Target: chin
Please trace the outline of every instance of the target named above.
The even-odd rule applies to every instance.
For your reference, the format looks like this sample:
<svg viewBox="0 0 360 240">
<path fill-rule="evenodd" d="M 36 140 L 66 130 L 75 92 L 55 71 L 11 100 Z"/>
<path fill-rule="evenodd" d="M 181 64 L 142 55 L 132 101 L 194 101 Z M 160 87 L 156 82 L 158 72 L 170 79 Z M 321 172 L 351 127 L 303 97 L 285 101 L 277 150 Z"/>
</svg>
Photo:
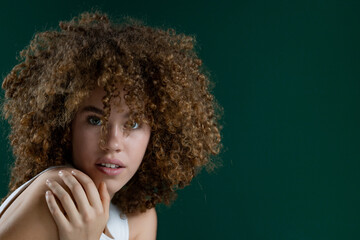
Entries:
<svg viewBox="0 0 360 240">
<path fill-rule="evenodd" d="M 119 191 L 120 191 L 125 184 L 120 184 L 117 182 L 114 183 L 114 181 L 106 181 L 105 179 L 104 183 L 105 182 L 110 196 L 112 197 Z"/>
<path fill-rule="evenodd" d="M 89 172 L 88 174 L 95 184 L 97 188 L 99 187 L 101 182 L 105 182 L 108 191 L 111 198 L 115 195 L 115 193 L 119 191 L 126 183 L 126 181 L 124 184 L 124 179 L 114 178 L 108 178 L 99 173 L 95 171 L 96 172 Z"/>
</svg>

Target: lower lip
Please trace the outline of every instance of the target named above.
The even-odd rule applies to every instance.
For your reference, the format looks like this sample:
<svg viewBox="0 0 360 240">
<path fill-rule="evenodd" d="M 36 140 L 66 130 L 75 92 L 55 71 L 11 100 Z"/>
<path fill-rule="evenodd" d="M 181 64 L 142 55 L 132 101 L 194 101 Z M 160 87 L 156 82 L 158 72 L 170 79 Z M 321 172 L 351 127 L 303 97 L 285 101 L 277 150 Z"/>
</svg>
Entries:
<svg viewBox="0 0 360 240">
<path fill-rule="evenodd" d="M 119 168 L 111 168 L 100 166 L 101 165 L 96 165 L 97 169 L 101 171 L 103 173 L 107 175 L 112 176 L 118 175 L 125 169 L 121 167 Z"/>
</svg>

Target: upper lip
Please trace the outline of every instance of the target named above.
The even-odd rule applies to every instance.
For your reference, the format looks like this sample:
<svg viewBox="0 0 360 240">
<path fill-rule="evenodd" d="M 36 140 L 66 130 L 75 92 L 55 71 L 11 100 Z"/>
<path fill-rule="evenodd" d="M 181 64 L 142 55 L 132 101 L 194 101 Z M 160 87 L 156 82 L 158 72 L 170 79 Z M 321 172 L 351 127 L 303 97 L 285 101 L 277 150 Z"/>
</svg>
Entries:
<svg viewBox="0 0 360 240">
<path fill-rule="evenodd" d="M 102 157 L 104 158 L 100 158 L 96 163 L 97 165 L 100 164 L 113 164 L 117 165 L 121 167 L 125 167 L 124 163 L 123 163 L 118 159 L 114 158 Z"/>
</svg>

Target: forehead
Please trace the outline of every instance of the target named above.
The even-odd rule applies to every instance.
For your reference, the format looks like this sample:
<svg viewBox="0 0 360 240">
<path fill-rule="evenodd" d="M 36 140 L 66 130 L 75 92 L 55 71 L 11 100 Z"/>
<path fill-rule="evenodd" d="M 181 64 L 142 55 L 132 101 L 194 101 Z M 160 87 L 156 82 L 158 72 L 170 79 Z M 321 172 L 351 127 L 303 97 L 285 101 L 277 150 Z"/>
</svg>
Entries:
<svg viewBox="0 0 360 240">
<path fill-rule="evenodd" d="M 97 86 L 90 92 L 90 96 L 99 97 L 104 97 L 106 94 L 104 87 Z M 117 84 L 115 90 L 110 93 L 113 95 L 121 95 L 119 96 L 123 97 L 125 92 L 124 93 L 124 88 L 121 84 Z"/>
<path fill-rule="evenodd" d="M 103 106 L 103 100 L 106 95 L 104 88 L 96 86 L 92 91 L 91 90 L 88 96 L 84 99 L 80 105 L 80 107 L 91 105 L 100 108 L 104 107 Z M 123 108 L 125 104 L 124 101 L 124 93 L 123 88 L 124 87 L 120 86 L 116 89 L 116 93 L 119 95 L 114 98 L 112 98 L 110 103 L 111 107 L 118 105 L 119 107 Z"/>
</svg>

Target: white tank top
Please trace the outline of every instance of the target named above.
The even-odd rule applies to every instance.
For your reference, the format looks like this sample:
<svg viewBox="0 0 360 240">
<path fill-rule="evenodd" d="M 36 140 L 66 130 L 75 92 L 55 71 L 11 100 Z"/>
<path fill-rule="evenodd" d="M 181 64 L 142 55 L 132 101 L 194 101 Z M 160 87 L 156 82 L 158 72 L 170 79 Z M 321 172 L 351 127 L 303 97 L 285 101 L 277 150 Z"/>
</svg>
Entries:
<svg viewBox="0 0 360 240">
<path fill-rule="evenodd" d="M 129 232 L 128 221 L 125 214 L 121 214 L 121 212 L 116 206 L 111 203 L 109 210 L 109 219 L 107 224 L 107 228 L 110 233 L 114 238 L 116 240 L 129 240 Z M 22 193 L 38 176 L 45 172 L 49 170 L 58 167 L 50 167 L 37 175 L 22 185 L 18 188 L 1 204 L 0 209 L 0 217 L 3 212 L 12 201 L 14 199 Z M 100 238 L 100 240 L 114 240 L 103 233 Z M 61 167 L 63 166 L 58 166 Z"/>
</svg>

